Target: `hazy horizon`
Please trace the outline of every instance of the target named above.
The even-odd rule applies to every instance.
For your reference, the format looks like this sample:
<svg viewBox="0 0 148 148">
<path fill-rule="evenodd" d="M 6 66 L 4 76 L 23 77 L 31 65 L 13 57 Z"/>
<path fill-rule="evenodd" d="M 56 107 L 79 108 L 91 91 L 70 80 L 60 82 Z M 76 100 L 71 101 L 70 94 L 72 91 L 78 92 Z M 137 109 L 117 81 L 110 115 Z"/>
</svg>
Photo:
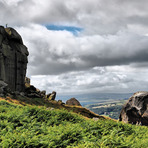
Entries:
<svg viewBox="0 0 148 148">
<path fill-rule="evenodd" d="M 27 76 L 30 78 L 33 85 L 41 90 L 45 90 L 49 93 L 55 91 L 59 94 L 65 94 L 70 95 L 74 94 L 101 93 L 127 93 L 141 91 L 148 91 L 148 19 L 147 0 L 136 0 L 132 1 L 124 0 L 81 0 L 77 1 L 73 0 L 53 0 L 4 0 L 0 0 L 0 8 L 1 12 L 0 17 L 0 25 L 12 27 L 18 31 L 22 37 L 24 44 L 28 47 L 29 55 L 29 61 L 27 71 Z"/>
</svg>

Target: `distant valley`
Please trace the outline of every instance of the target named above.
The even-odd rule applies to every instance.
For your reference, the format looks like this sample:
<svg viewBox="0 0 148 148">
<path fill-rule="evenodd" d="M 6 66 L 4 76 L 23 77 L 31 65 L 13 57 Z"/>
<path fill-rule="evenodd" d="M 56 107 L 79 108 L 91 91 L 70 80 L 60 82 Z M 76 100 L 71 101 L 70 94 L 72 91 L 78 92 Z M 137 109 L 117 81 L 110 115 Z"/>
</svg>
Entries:
<svg viewBox="0 0 148 148">
<path fill-rule="evenodd" d="M 96 93 L 92 94 L 83 94 L 75 95 L 77 94 L 71 95 L 58 95 L 57 93 L 57 100 L 62 100 L 63 102 L 67 102 L 65 101 L 73 97 L 74 97 L 79 100 L 79 101 L 83 107 L 87 107 L 87 105 L 89 105 L 101 103 L 106 103 L 110 102 L 110 103 L 115 101 L 118 100 L 126 100 L 134 94 L 132 93 Z"/>
<path fill-rule="evenodd" d="M 119 117 L 120 112 L 122 108 L 122 107 L 127 100 L 134 94 L 132 93 L 96 93 L 94 94 L 87 94 L 75 95 L 75 96 L 80 102 L 83 107 L 87 108 L 97 114 L 106 116 L 110 117 L 114 119 L 118 119 Z M 58 98 L 63 100 L 64 102 L 68 99 L 72 97 L 73 96 L 57 96 Z"/>
<path fill-rule="evenodd" d="M 107 101 L 103 103 L 99 103 L 91 105 L 86 105 L 85 107 L 97 114 L 110 117 L 110 118 L 114 119 L 118 119 L 122 108 L 125 103 L 127 100 L 128 99 L 123 99 L 125 100 L 120 100 L 110 101 L 112 102 L 108 101 L 107 103 Z"/>
</svg>

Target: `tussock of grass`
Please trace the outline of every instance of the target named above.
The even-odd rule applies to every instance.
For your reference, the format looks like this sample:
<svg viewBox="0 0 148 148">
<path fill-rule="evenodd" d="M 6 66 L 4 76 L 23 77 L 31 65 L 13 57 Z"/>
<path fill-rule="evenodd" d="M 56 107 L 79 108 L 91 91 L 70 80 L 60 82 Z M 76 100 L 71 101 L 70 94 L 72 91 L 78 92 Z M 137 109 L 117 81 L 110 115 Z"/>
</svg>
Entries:
<svg viewBox="0 0 148 148">
<path fill-rule="evenodd" d="M 46 107 L 26 106 L 18 105 L 4 101 L 0 101 L 0 147 L 6 148 L 11 147 L 31 147 L 35 148 L 42 147 L 49 147 L 56 148 L 63 147 L 92 148 L 104 147 L 113 148 L 117 147 L 132 148 L 146 148 L 148 144 L 148 128 L 146 127 L 132 125 L 119 123 L 111 120 L 101 119 L 97 121 L 93 121 L 92 119 L 86 120 L 81 116 L 65 110 L 54 109 L 52 110 L 49 106 L 48 110 Z"/>
</svg>

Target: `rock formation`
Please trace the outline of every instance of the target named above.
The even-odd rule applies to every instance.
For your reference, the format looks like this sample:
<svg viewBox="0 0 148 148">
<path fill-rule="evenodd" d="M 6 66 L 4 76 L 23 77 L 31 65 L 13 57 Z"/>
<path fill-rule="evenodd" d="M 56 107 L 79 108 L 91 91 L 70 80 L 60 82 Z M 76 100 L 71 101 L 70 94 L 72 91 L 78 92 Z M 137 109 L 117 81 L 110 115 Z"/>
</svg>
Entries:
<svg viewBox="0 0 148 148">
<path fill-rule="evenodd" d="M 0 26 L 0 81 L 1 81 L 5 82 L 12 91 L 16 91 L 23 92 L 25 88 L 25 82 L 27 64 L 28 62 L 27 57 L 29 53 L 26 47 L 23 43 L 21 36 L 17 33 L 17 31 L 12 28 L 5 28 L 2 26 Z"/>
<path fill-rule="evenodd" d="M 47 95 L 48 100 L 55 100 L 56 96 L 56 92 L 54 90 L 53 92 Z"/>
<path fill-rule="evenodd" d="M 72 98 L 66 101 L 66 105 L 79 106 L 81 106 L 80 102 L 75 98 Z"/>
<path fill-rule="evenodd" d="M 147 125 L 148 127 L 148 92 L 138 92 L 134 94 L 123 107 L 120 114 L 119 119 L 119 120 L 124 122 L 127 123 L 143 125 Z"/>
</svg>

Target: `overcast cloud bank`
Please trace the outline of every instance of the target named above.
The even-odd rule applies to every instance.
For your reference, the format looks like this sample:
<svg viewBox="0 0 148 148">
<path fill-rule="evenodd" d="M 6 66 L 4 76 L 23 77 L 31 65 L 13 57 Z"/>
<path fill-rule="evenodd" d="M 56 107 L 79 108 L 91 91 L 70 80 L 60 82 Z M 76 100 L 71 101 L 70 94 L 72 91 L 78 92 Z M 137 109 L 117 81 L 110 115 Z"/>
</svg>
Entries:
<svg viewBox="0 0 148 148">
<path fill-rule="evenodd" d="M 57 0 L 51 1 L 45 0 L 41 1 L 37 0 L 0 0 L 0 24 L 4 26 L 7 22 L 9 27 L 10 26 L 14 27 L 21 35 L 24 41 L 24 43 L 28 48 L 30 53 L 27 74 L 31 79 L 32 83 L 40 89 L 45 89 L 50 92 L 54 90 L 61 94 L 66 93 L 70 94 L 73 93 L 116 92 L 133 92 L 143 90 L 148 90 L 148 77 L 147 79 L 148 71 L 148 24 L 148 12 L 147 7 L 148 1 L 144 0 L 139 1 L 137 0 L 132 1 L 122 0 L 79 0 L 78 2 L 74 0 L 65 0 L 61 1 Z M 55 30 L 47 28 L 46 26 L 52 24 L 59 26 L 70 26 L 79 28 L 83 28 L 76 35 L 65 27 L 65 30 Z"/>
</svg>

